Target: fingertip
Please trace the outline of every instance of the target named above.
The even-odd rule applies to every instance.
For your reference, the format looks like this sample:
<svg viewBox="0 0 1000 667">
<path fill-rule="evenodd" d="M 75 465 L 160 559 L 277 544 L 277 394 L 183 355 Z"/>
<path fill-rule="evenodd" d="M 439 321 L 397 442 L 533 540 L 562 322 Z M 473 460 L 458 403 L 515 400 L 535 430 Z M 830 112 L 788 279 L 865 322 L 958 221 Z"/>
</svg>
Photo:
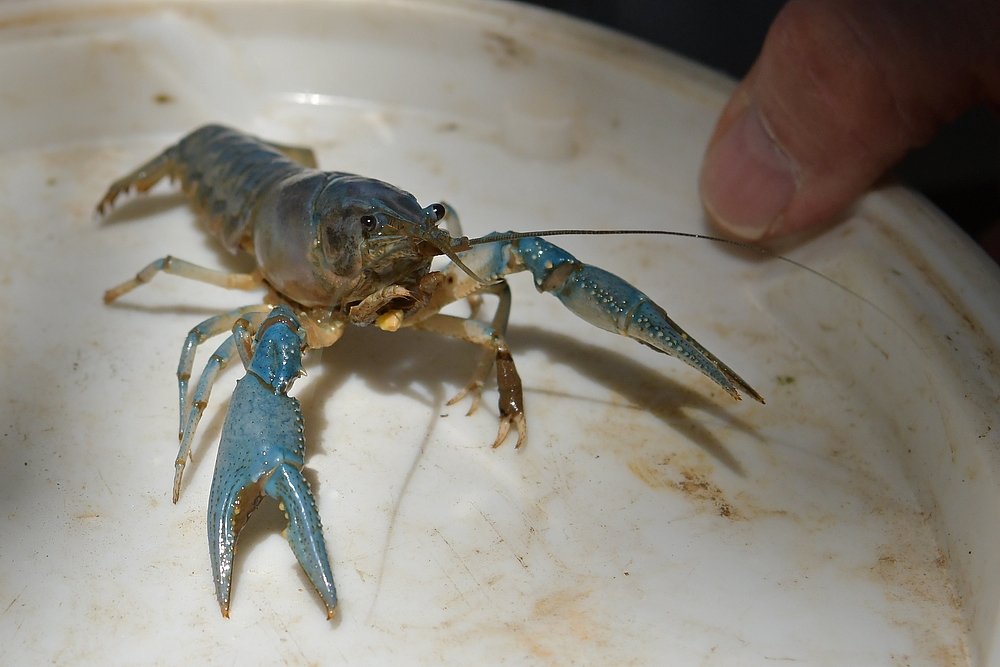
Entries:
<svg viewBox="0 0 1000 667">
<path fill-rule="evenodd" d="M 911 148 L 925 143 L 941 123 L 955 116 L 984 95 L 983 72 L 992 60 L 974 55 L 994 52 L 967 30 L 974 21 L 990 22 L 968 7 L 962 12 L 946 11 L 932 3 L 913 11 L 907 2 L 872 3 L 861 0 L 789 0 L 772 25 L 757 61 L 723 112 L 706 153 L 700 181 L 701 197 L 710 218 L 724 232 L 747 242 L 775 238 L 823 224 L 845 208 Z"/>
<path fill-rule="evenodd" d="M 756 106 L 751 103 L 743 103 L 737 96 L 723 115 L 726 122 L 721 121 L 706 153 L 700 180 L 700 188 L 703 204 L 710 217 L 718 227 L 728 234 L 743 240 L 754 241 L 780 232 L 784 212 L 792 201 L 798 186 L 798 167 L 774 139 Z M 739 104 L 743 109 L 732 109 Z"/>
</svg>

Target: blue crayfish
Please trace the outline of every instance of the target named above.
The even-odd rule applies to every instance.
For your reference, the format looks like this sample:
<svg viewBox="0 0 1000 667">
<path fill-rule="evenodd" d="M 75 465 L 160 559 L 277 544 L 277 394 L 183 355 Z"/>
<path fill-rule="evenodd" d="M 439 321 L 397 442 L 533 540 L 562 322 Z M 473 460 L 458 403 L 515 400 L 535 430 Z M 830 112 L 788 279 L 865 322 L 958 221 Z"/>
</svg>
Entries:
<svg viewBox="0 0 1000 667">
<path fill-rule="evenodd" d="M 521 382 L 505 338 L 512 296 L 504 275 L 529 270 L 539 291 L 552 293 L 577 315 L 595 326 L 633 339 L 695 367 L 738 400 L 741 391 L 763 403 L 761 396 L 731 369 L 682 330 L 645 294 L 615 275 L 582 262 L 539 236 L 559 233 L 496 233 L 470 240 L 458 231 L 457 217 L 441 202 L 423 208 L 411 194 L 384 182 L 347 173 L 318 171 L 312 150 L 267 142 L 223 126 L 210 125 L 197 129 L 130 174 L 113 183 L 96 209 L 103 214 L 120 194 L 134 188 L 143 193 L 165 176 L 177 181 L 208 221 L 208 228 L 230 252 L 250 252 L 258 267 L 249 275 L 215 271 L 168 256 L 147 265 L 135 278 L 105 292 L 108 303 L 146 282 L 161 271 L 232 289 L 267 288 L 266 304 L 251 305 L 208 319 L 191 330 L 182 348 L 178 369 L 181 444 L 175 464 L 173 499 L 176 503 L 191 442 L 218 373 L 238 354 L 248 371 L 234 393 L 224 426 L 209 505 L 209 539 L 217 596 L 224 616 L 228 614 L 234 546 L 247 517 L 264 494 L 278 498 L 290 518 L 286 534 L 294 552 L 333 617 L 336 595 L 314 500 L 301 472 L 304 452 L 301 412 L 287 391 L 300 372 L 302 351 L 329 346 L 339 339 L 345 325 L 375 325 L 387 331 L 413 327 L 469 341 L 485 350 L 472 378 L 450 404 L 471 395 L 471 413 L 478 406 L 481 387 L 495 365 L 499 395 L 500 428 L 493 447 L 501 445 L 513 424 L 521 447 L 527 435 Z M 491 322 L 442 314 L 441 309 L 455 301 L 492 293 L 500 300 Z M 208 362 L 189 403 L 189 384 L 195 351 L 207 338 L 233 331 Z M 430 270 L 433 257 L 445 254 L 452 262 L 440 272 Z"/>
</svg>

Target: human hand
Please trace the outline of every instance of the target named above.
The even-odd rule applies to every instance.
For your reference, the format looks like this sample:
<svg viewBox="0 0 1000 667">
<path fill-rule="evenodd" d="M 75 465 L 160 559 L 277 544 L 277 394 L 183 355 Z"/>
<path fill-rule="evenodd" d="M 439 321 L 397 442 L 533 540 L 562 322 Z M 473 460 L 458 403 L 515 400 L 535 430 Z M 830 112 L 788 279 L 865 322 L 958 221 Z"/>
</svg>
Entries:
<svg viewBox="0 0 1000 667">
<path fill-rule="evenodd" d="M 703 202 L 713 222 L 732 236 L 751 241 L 775 238 L 823 224 L 846 206 L 910 150 L 929 141 L 939 126 L 984 100 L 1000 109 L 1000 4 L 994 0 L 791 0 L 779 13 L 769 31 L 759 57 L 726 106 L 707 149 L 700 185 Z"/>
</svg>

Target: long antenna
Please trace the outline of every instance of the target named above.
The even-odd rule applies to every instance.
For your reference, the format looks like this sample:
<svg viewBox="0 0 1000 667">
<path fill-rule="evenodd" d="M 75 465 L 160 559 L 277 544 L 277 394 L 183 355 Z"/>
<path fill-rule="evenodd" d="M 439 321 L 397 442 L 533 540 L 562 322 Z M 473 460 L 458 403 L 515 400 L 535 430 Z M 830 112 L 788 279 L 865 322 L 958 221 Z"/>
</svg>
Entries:
<svg viewBox="0 0 1000 667">
<path fill-rule="evenodd" d="M 760 247 L 730 239 L 695 233 L 660 230 L 645 230 L 639 229 L 617 230 L 559 229 L 538 231 L 493 233 L 488 236 L 468 240 L 468 245 L 472 246 L 496 242 L 510 241 L 532 237 L 539 237 L 573 235 L 579 236 L 592 235 L 660 235 L 703 240 L 723 244 L 758 253 L 766 257 L 784 262 L 803 270 L 831 284 L 863 302 L 875 310 L 905 332 L 910 335 L 891 315 L 867 298 L 818 271 L 802 263 Z"/>
</svg>

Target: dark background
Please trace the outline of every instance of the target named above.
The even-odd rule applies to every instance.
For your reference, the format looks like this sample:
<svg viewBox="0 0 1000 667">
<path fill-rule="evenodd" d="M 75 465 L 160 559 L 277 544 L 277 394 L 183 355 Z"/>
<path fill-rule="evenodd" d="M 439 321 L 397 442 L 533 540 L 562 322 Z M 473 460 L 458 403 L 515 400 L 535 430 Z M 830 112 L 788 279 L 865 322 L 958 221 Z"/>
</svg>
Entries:
<svg viewBox="0 0 1000 667">
<path fill-rule="evenodd" d="M 746 74 L 759 52 L 770 23 L 784 4 L 784 0 L 528 0 L 533 4 L 569 14 L 627 33 L 681 54 L 740 79 Z M 894 170 L 896 175 L 930 199 L 1000 262 L 1000 120 L 986 105 L 971 110 L 944 128 L 928 146 L 912 151 Z"/>
</svg>

